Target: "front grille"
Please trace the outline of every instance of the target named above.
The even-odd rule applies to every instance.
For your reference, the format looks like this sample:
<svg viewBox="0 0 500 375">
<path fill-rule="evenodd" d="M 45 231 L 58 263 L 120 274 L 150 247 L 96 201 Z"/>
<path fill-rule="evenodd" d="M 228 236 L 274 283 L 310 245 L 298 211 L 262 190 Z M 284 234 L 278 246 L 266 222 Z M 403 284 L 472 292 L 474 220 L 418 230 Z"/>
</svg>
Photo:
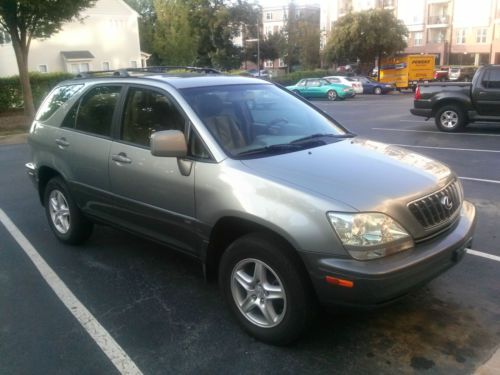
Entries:
<svg viewBox="0 0 500 375">
<path fill-rule="evenodd" d="M 460 186 L 457 179 L 442 189 L 432 194 L 419 199 L 408 204 L 409 209 L 421 225 L 426 229 L 439 226 L 450 221 L 461 205 L 462 197 Z"/>
</svg>

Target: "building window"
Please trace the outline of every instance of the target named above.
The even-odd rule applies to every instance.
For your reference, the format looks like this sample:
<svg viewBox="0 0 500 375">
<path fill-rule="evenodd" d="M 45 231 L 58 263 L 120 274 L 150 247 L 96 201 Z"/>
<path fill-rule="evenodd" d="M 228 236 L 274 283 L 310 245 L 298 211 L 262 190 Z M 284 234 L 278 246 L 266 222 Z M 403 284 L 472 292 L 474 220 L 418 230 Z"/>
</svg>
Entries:
<svg viewBox="0 0 500 375">
<path fill-rule="evenodd" d="M 267 12 L 266 15 L 266 20 L 272 20 L 273 18 L 273 13 L 271 12 Z"/>
<path fill-rule="evenodd" d="M 90 71 L 90 64 L 86 62 L 81 62 L 83 63 L 71 63 L 70 68 L 71 73 L 77 74 L 82 72 L 86 72 Z"/>
<path fill-rule="evenodd" d="M 48 72 L 48 68 L 47 65 L 43 64 L 42 65 L 38 65 L 38 71 L 42 73 L 46 73 Z"/>
<path fill-rule="evenodd" d="M 464 29 L 459 29 L 458 31 L 457 29 L 457 34 L 456 43 L 459 44 L 465 44 L 466 42 L 466 30 Z"/>
<path fill-rule="evenodd" d="M 130 63 L 130 67 L 133 68 L 137 68 L 137 61 L 133 60 L 131 60 Z"/>
<path fill-rule="evenodd" d="M 414 38 L 413 42 L 414 46 L 421 46 L 423 43 L 423 32 L 415 32 L 414 34 Z"/>
<path fill-rule="evenodd" d="M 102 63 L 102 69 L 105 71 L 109 71 L 110 69 L 110 63 L 106 61 Z"/>
<path fill-rule="evenodd" d="M 11 42 L 10 34 L 7 32 L 1 29 L 0 30 L 0 45 L 5 44 L 7 44 Z"/>
<path fill-rule="evenodd" d="M 485 28 L 481 28 L 483 29 L 478 29 L 476 35 L 476 43 L 486 43 L 487 35 L 487 29 Z"/>
<path fill-rule="evenodd" d="M 273 25 L 273 34 L 275 34 L 279 33 L 279 26 L 275 25 L 274 27 Z"/>
</svg>

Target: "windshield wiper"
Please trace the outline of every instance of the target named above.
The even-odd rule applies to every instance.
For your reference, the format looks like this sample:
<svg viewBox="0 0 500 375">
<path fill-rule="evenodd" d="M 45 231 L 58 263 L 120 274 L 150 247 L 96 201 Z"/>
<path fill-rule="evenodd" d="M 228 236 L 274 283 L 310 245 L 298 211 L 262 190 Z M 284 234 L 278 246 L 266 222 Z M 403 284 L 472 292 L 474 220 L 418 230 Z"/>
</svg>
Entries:
<svg viewBox="0 0 500 375">
<path fill-rule="evenodd" d="M 285 144 L 275 144 L 267 146 L 249 150 L 243 151 L 237 154 L 237 156 L 242 156 L 255 154 L 266 153 L 277 153 L 289 151 L 294 151 L 298 150 L 303 149 L 303 146 L 297 144 L 287 143 Z"/>
<path fill-rule="evenodd" d="M 300 138 L 297 139 L 290 142 L 290 144 L 295 144 L 314 139 L 327 137 L 338 138 L 349 138 L 354 137 L 354 135 L 349 133 L 343 134 L 322 133 L 317 133 L 311 135 Z"/>
</svg>

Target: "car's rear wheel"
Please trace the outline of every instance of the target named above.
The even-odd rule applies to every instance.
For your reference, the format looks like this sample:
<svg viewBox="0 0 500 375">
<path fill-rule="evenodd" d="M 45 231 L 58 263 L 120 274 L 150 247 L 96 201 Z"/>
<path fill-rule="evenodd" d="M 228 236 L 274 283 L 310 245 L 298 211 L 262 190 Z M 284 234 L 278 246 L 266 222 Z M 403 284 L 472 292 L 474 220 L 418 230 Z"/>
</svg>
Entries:
<svg viewBox="0 0 500 375">
<path fill-rule="evenodd" d="M 436 113 L 435 117 L 435 121 L 437 126 L 441 131 L 450 132 L 455 132 L 460 130 L 464 128 L 467 122 L 467 119 L 464 111 L 455 105 L 447 105 L 440 108 Z"/>
<path fill-rule="evenodd" d="M 380 95 L 382 94 L 382 90 L 381 87 L 375 87 L 373 92 L 374 92 L 375 95 Z"/>
<path fill-rule="evenodd" d="M 63 179 L 59 177 L 55 177 L 48 182 L 45 188 L 44 195 L 44 202 L 46 215 L 50 226 L 56 237 L 61 241 L 68 244 L 76 245 L 85 242 L 91 234 L 94 225 L 85 217 L 76 204 L 69 191 L 66 184 Z"/>
<path fill-rule="evenodd" d="M 220 263 L 219 282 L 224 296 L 234 315 L 245 330 L 258 339 L 270 343 L 280 345 L 288 344 L 298 338 L 311 320 L 315 304 L 308 282 L 307 277 L 295 258 L 288 251 L 283 244 L 272 237 L 261 234 L 249 234 L 235 241 L 224 253 Z"/>
<path fill-rule="evenodd" d="M 328 100 L 332 101 L 336 101 L 338 99 L 338 95 L 336 91 L 334 90 L 330 90 L 327 92 L 327 96 Z"/>
</svg>

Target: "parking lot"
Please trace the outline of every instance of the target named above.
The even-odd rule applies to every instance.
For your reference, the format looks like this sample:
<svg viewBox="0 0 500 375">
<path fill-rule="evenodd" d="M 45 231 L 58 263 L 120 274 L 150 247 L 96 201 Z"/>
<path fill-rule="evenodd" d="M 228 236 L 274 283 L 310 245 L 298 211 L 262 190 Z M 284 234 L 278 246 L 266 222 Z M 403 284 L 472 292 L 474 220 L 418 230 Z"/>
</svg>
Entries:
<svg viewBox="0 0 500 375">
<path fill-rule="evenodd" d="M 104 354 L 103 347 L 109 350 L 121 349 L 122 368 L 147 374 L 170 373 L 236 373 L 240 374 L 271 373 L 357 374 L 382 373 L 470 374 L 494 352 L 500 342 L 500 238 L 498 234 L 500 215 L 500 124 L 472 124 L 461 134 L 440 133 L 432 122 L 411 115 L 412 96 L 406 93 L 382 96 L 361 96 L 342 102 L 318 101 L 314 103 L 358 135 L 387 143 L 399 145 L 447 163 L 462 180 L 466 197 L 476 205 L 478 220 L 473 249 L 460 264 L 425 287 L 392 305 L 375 310 L 341 310 L 322 314 L 308 334 L 294 346 L 283 348 L 262 344 L 241 331 L 226 308 L 215 284 L 205 283 L 200 264 L 161 246 L 108 227 L 97 226 L 89 242 L 80 248 L 60 244 L 51 233 L 37 196 L 24 171 L 24 164 L 30 159 L 27 144 L 0 146 L 0 208 L 6 215 L 0 225 L 0 373 L 71 373 L 88 374 L 117 372 L 117 365 Z M 67 297 L 66 288 L 82 303 L 72 305 L 82 319 L 78 321 L 63 303 Z M 84 328 L 93 323 L 96 335 L 102 339 L 100 347 Z M 47 264 L 40 273 L 32 262 L 37 253 Z M 46 278 L 62 293 L 57 296 L 47 283 Z"/>
</svg>

